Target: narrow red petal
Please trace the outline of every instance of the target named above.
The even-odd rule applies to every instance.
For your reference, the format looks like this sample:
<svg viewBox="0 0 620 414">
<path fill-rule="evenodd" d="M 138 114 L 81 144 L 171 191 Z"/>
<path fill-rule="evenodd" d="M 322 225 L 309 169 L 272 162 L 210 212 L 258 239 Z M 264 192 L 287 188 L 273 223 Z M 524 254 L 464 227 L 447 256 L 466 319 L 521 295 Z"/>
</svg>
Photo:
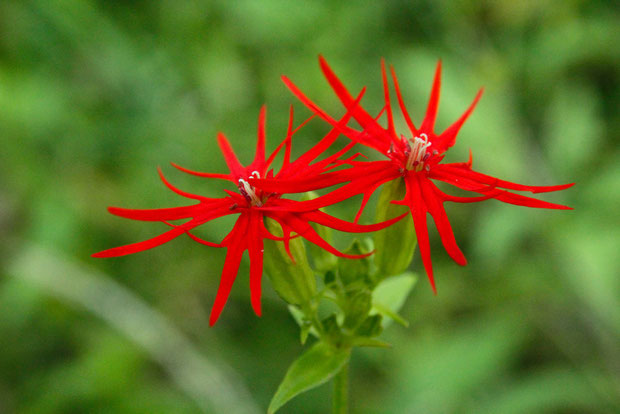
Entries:
<svg viewBox="0 0 620 414">
<path fill-rule="evenodd" d="M 322 56 L 319 56 L 320 65 L 324 75 L 334 91 L 345 107 L 349 108 L 353 107 L 353 100 L 352 96 L 340 80 L 329 66 L 326 61 Z M 373 117 L 361 107 L 355 107 L 356 109 L 353 114 L 353 116 L 365 130 L 378 137 L 385 137 L 385 130 L 377 124 Z M 386 143 L 389 147 L 390 140 L 389 138 Z"/>
<path fill-rule="evenodd" d="M 219 179 L 233 181 L 233 179 L 230 174 L 207 173 L 194 171 L 183 167 L 171 161 L 171 165 L 179 170 L 192 175 L 202 177 Z"/>
<path fill-rule="evenodd" d="M 381 62 L 382 77 L 384 92 L 385 106 L 387 114 L 388 122 L 388 132 L 394 141 L 398 141 L 396 132 L 394 127 L 394 123 L 392 110 L 389 91 L 389 86 L 385 66 L 385 61 L 382 57 Z"/>
<path fill-rule="evenodd" d="M 256 315 L 261 316 L 261 283 L 263 271 L 263 241 L 261 229 L 263 218 L 261 214 L 252 213 L 250 217 L 250 221 L 248 239 L 248 250 L 250 262 L 250 281 L 251 303 Z"/>
<path fill-rule="evenodd" d="M 420 130 L 426 132 L 433 132 L 438 108 L 440 92 L 441 78 L 441 59 L 436 66 L 435 76 L 433 83 L 425 117 L 421 125 Z"/>
<path fill-rule="evenodd" d="M 512 193 L 506 190 L 502 190 L 489 185 L 479 183 L 445 170 L 440 173 L 435 173 L 432 178 L 446 182 L 464 190 L 476 192 L 487 195 L 491 195 L 494 199 L 511 204 L 535 208 L 559 209 L 566 210 L 571 210 L 572 208 L 562 205 L 548 202 Z"/>
<path fill-rule="evenodd" d="M 236 180 L 240 178 L 244 178 L 245 168 L 241 164 L 237 158 L 227 138 L 222 133 L 218 133 L 217 137 L 218 143 L 232 176 Z"/>
<path fill-rule="evenodd" d="M 167 180 L 163 174 L 162 170 L 158 166 L 158 171 L 160 178 L 165 185 L 171 190 L 176 193 L 187 198 L 198 200 L 209 201 L 217 200 L 215 199 L 206 197 L 186 192 L 179 189 L 174 186 Z"/>
<path fill-rule="evenodd" d="M 406 177 L 406 182 L 407 192 L 405 198 L 409 207 L 414 223 L 415 230 L 423 264 L 430 282 L 432 288 L 435 294 L 437 293 L 433 275 L 430 245 L 426 218 L 427 208 L 421 193 L 420 183 L 416 174 L 411 174 Z"/>
<path fill-rule="evenodd" d="M 348 163 L 354 159 L 360 156 L 364 156 L 363 154 L 357 153 L 346 159 L 340 160 L 343 155 L 354 147 L 356 143 L 352 141 L 344 147 L 339 150 L 335 153 L 323 159 L 312 164 L 307 167 L 308 173 L 312 174 L 330 170 Z"/>
<path fill-rule="evenodd" d="M 358 210 L 354 219 L 354 223 L 358 223 L 359 220 L 370 198 L 376 189 L 380 184 L 379 184 L 375 186 L 375 187 L 368 191 L 364 193 L 360 207 Z"/>
<path fill-rule="evenodd" d="M 186 231 L 186 234 L 193 240 L 201 244 L 211 247 L 219 248 L 224 247 L 222 243 L 216 243 L 205 240 L 197 236 L 196 236 L 189 231 Z"/>
<path fill-rule="evenodd" d="M 264 104 L 261 108 L 259 115 L 256 152 L 254 160 L 252 164 L 254 168 L 260 167 L 264 167 L 265 161 L 266 132 L 266 107 Z"/>
<path fill-rule="evenodd" d="M 339 231 L 354 233 L 370 232 L 380 230 L 393 224 L 403 218 L 407 213 L 383 222 L 369 225 L 363 225 L 342 220 L 320 211 L 320 210 L 300 213 L 303 218 L 307 220 Z"/>
<path fill-rule="evenodd" d="M 437 195 L 441 200 L 462 203 L 471 203 L 484 201 L 493 198 L 494 194 L 492 193 L 482 196 L 464 197 L 451 195 L 444 192 L 440 190 L 437 186 L 433 186 L 435 191 Z"/>
<path fill-rule="evenodd" d="M 443 152 L 454 145 L 458 133 L 460 129 L 469 116 L 470 116 L 481 97 L 484 89 L 480 89 L 469 108 L 463 113 L 460 118 L 449 127 L 439 136 L 434 140 L 434 146 L 439 152 Z"/>
<path fill-rule="evenodd" d="M 245 237 L 247 234 L 248 221 L 246 215 L 241 215 L 235 224 L 229 235 L 225 238 L 227 250 L 224 266 L 215 300 L 210 314 L 209 325 L 213 326 L 219 317 L 226 303 L 238 272 L 243 252 L 246 248 Z"/>
<path fill-rule="evenodd" d="M 285 153 L 283 163 L 283 167 L 290 162 L 290 154 L 291 146 L 292 130 L 294 119 L 294 110 L 291 104 L 289 111 L 289 119 L 286 138 L 285 138 L 271 154 L 266 162 L 265 168 L 269 168 L 269 167 L 273 162 L 276 156 L 285 145 Z"/>
<path fill-rule="evenodd" d="M 357 259 L 367 257 L 374 252 L 362 255 L 350 255 L 341 252 L 332 246 L 326 241 L 305 221 L 296 214 L 292 213 L 277 213 L 278 221 L 282 222 L 291 228 L 291 229 L 310 242 L 337 256 L 346 258 Z"/>
<path fill-rule="evenodd" d="M 367 168 L 362 168 L 339 171 L 332 173 L 328 173 L 323 175 L 342 173 L 346 173 L 348 178 L 351 182 L 326 194 L 311 200 L 301 202 L 293 206 L 285 207 L 290 211 L 306 211 L 315 210 L 333 204 L 340 202 L 355 195 L 364 193 L 368 191 L 372 191 L 380 184 L 400 176 L 399 172 L 392 168 L 382 168 L 382 166 L 392 167 L 391 161 L 375 161 L 367 163 Z M 273 208 L 267 207 L 267 209 L 278 210 L 282 208 Z"/>
<path fill-rule="evenodd" d="M 374 120 L 370 115 L 366 114 L 374 123 L 373 125 L 368 124 L 366 125 L 362 124 L 359 119 L 361 111 L 365 112 L 362 108 L 352 104 L 355 102 L 351 96 L 351 100 L 342 101 L 344 107 L 353 113 L 353 117 L 367 130 L 372 130 L 374 134 L 363 134 L 345 126 L 340 132 L 350 139 L 357 140 L 364 145 L 377 149 L 378 151 L 385 152 L 389 147 L 390 138 L 382 139 L 386 133 Z M 282 80 L 292 93 L 305 105 L 323 119 L 334 127 L 338 125 L 337 121 L 326 113 L 306 96 L 293 82 L 285 76 L 282 76 Z M 364 88 L 360 94 L 364 94 L 365 88 Z"/>
<path fill-rule="evenodd" d="M 422 178 L 420 180 L 423 197 L 429 212 L 433 218 L 443 244 L 445 249 L 453 260 L 461 266 L 467 265 L 467 261 L 464 255 L 458 246 L 448 218 L 442 203 L 438 198 L 433 185 L 428 179 Z"/>
<path fill-rule="evenodd" d="M 397 77 L 394 70 L 393 66 L 390 66 L 391 73 L 398 101 L 401 111 L 409 128 L 413 137 L 417 135 L 417 130 L 415 127 L 414 123 L 413 123 L 405 105 L 402 97 L 400 88 Z"/>
<path fill-rule="evenodd" d="M 93 254 L 92 257 L 101 258 L 124 256 L 153 248 L 165 243 L 185 233 L 186 230 L 196 225 L 195 223 L 193 226 L 179 226 L 153 238 L 139 242 L 109 249 Z"/>
<path fill-rule="evenodd" d="M 528 191 L 534 193 L 541 193 L 559 191 L 572 187 L 574 183 L 550 186 L 538 186 L 524 185 L 507 181 L 501 180 L 497 178 L 477 172 L 472 170 L 465 165 L 459 163 L 451 164 L 449 163 L 438 166 L 440 171 L 445 170 L 486 185 L 519 191 Z"/>
<path fill-rule="evenodd" d="M 111 214 L 118 216 L 135 220 L 148 221 L 152 221 L 175 220 L 193 217 L 199 213 L 203 204 L 198 204 L 196 205 L 170 208 L 150 209 L 130 209 L 115 207 L 109 207 L 108 210 Z"/>
</svg>

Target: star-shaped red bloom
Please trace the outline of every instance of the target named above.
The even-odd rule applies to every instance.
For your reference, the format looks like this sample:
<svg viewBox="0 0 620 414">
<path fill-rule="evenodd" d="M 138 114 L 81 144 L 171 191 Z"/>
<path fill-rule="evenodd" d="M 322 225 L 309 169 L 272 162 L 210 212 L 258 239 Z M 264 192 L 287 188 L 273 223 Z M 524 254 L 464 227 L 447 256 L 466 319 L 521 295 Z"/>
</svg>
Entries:
<svg viewBox="0 0 620 414">
<path fill-rule="evenodd" d="M 254 186 L 266 177 L 277 183 L 280 178 L 289 180 L 304 177 L 310 180 L 317 179 L 317 188 L 340 183 L 333 177 L 319 176 L 325 171 L 329 170 L 336 159 L 351 147 L 346 147 L 334 154 L 319 161 L 315 161 L 336 139 L 341 134 L 335 128 L 312 148 L 293 162 L 290 161 L 291 137 L 297 131 L 293 129 L 292 108 L 287 136 L 267 159 L 265 153 L 265 107 L 260 112 L 258 127 L 258 137 L 255 156 L 251 164 L 244 166 L 238 160 L 227 138 L 221 132 L 217 137 L 219 146 L 229 169 L 230 174 L 217 174 L 192 171 L 173 164 L 176 168 L 193 175 L 232 181 L 237 187 L 237 191 L 225 190 L 228 196 L 221 198 L 210 198 L 182 191 L 171 184 L 159 170 L 160 177 L 166 186 L 179 195 L 197 201 L 197 204 L 180 207 L 141 210 L 110 207 L 109 212 L 115 215 L 135 220 L 150 221 L 161 221 L 171 227 L 167 232 L 147 240 L 98 252 L 92 257 L 113 257 L 131 254 L 153 248 L 184 234 L 207 246 L 227 248 L 227 252 L 219 286 L 210 317 L 210 326 L 216 322 L 227 300 L 238 271 L 243 253 L 247 250 L 250 258 L 250 279 L 251 301 L 255 314 L 261 315 L 261 283 L 263 267 L 263 242 L 265 238 L 284 241 L 287 251 L 290 238 L 299 236 L 338 256 L 350 258 L 365 257 L 342 253 L 321 238 L 309 223 L 312 222 L 345 232 L 365 232 L 378 230 L 390 225 L 402 217 L 371 225 L 361 225 L 344 221 L 318 210 L 330 203 L 314 203 L 314 207 L 304 207 L 303 202 L 282 198 L 284 191 L 277 190 L 263 191 Z M 237 213 L 238 218 L 229 234 L 219 244 L 204 240 L 191 233 L 192 229 L 217 218 Z M 276 237 L 267 230 L 263 221 L 265 217 L 278 221 L 283 230 L 283 237 Z M 276 155 L 283 147 L 285 151 L 282 169 L 275 176 L 270 167 Z M 348 122 L 350 114 L 346 114 L 337 124 L 341 126 Z M 188 220 L 181 224 L 173 224 L 169 221 Z"/>
<path fill-rule="evenodd" d="M 364 196 L 358 217 L 371 194 L 383 183 L 402 178 L 406 185 L 406 194 L 403 200 L 394 200 L 393 203 L 405 205 L 409 208 L 414 224 L 423 263 L 432 286 L 435 291 L 426 217 L 427 213 L 433 217 L 444 247 L 453 260 L 461 265 L 466 265 L 466 259 L 457 244 L 443 205 L 446 201 L 465 203 L 481 201 L 492 198 L 508 203 L 528 207 L 558 209 L 571 209 L 565 206 L 551 203 L 513 193 L 507 190 L 526 191 L 537 193 L 563 190 L 574 185 L 540 186 L 523 185 L 502 180 L 471 170 L 471 154 L 467 163 L 441 163 L 448 149 L 454 145 L 457 133 L 474 108 L 483 93 L 481 89 L 469 107 L 460 118 L 440 134 L 435 134 L 434 127 L 438 107 L 441 73 L 441 61 L 437 66 L 426 114 L 420 126 L 415 126 L 405 106 L 394 70 L 390 67 L 398 104 L 409 129 L 408 135 L 399 135 L 395 130 L 387 75 L 384 63 L 382 59 L 382 75 L 385 99 L 385 108 L 378 117 L 373 117 L 359 105 L 328 65 L 324 58 L 320 57 L 320 66 L 327 80 L 340 100 L 363 129 L 361 131 L 339 124 L 300 91 L 287 77 L 283 77 L 284 82 L 295 95 L 316 114 L 334 126 L 354 142 L 373 148 L 386 156 L 387 160 L 366 162 L 347 161 L 352 167 L 346 170 L 327 173 L 325 179 L 346 180 L 350 183 L 312 202 L 335 202 L 362 192 Z M 463 190 L 482 194 L 476 197 L 461 197 L 447 194 L 438 188 L 432 180 L 442 181 Z M 301 189 L 309 183 L 298 180 L 286 184 Z M 387 127 L 381 126 L 377 121 L 384 111 L 387 115 Z"/>
</svg>

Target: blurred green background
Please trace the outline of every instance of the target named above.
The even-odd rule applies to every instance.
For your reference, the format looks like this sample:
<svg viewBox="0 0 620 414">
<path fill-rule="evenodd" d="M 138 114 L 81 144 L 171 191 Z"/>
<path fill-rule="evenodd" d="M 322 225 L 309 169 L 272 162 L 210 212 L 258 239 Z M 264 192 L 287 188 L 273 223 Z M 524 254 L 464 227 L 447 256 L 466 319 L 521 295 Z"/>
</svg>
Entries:
<svg viewBox="0 0 620 414">
<path fill-rule="evenodd" d="M 362 413 L 620 413 L 619 147 L 620 39 L 618 6 L 606 1 L 341 1 L 155 1 L 1 0 L 0 15 L 0 413 L 263 413 L 287 367 L 302 350 L 296 325 L 266 281 L 263 318 L 254 317 L 249 304 L 248 261 L 244 261 L 228 305 L 214 329 L 207 324 L 225 253 L 182 238 L 147 252 L 116 259 L 91 259 L 93 252 L 157 235 L 164 225 L 123 220 L 106 213 L 107 205 L 147 208 L 181 205 L 185 202 L 162 185 L 155 170 L 159 164 L 174 183 L 191 192 L 218 196 L 224 186 L 174 171 L 169 161 L 198 170 L 226 172 L 215 143 L 216 132 L 224 131 L 245 162 L 252 156 L 259 105 L 268 104 L 268 137 L 272 149 L 285 134 L 288 105 L 294 102 L 300 120 L 309 114 L 278 80 L 281 73 L 290 76 L 305 92 L 335 114 L 342 110 L 318 69 L 317 56 L 321 52 L 353 90 L 369 86 L 364 102 L 372 111 L 381 108 L 380 57 L 394 64 L 414 120 L 421 121 L 436 60 L 444 59 L 444 83 L 438 120 L 439 130 L 458 117 L 482 85 L 486 92 L 446 160 L 463 161 L 472 147 L 476 170 L 520 183 L 545 185 L 577 181 L 575 188 L 540 198 L 573 206 L 575 211 L 543 211 L 490 202 L 446 207 L 469 265 L 462 268 L 450 261 L 433 229 L 431 236 L 439 293 L 436 297 L 423 279 L 403 309 L 411 327 L 392 326 L 384 335 L 394 349 L 355 351 L 352 363 L 352 412 Z M 281 413 L 321 413 L 329 411 L 329 386 L 323 386 L 290 402 Z M 296 136 L 297 153 L 320 137 L 327 127 L 315 121 Z M 221 238 L 227 231 L 226 222 L 203 230 L 212 239 Z M 330 211 L 351 220 L 354 203 Z"/>
</svg>

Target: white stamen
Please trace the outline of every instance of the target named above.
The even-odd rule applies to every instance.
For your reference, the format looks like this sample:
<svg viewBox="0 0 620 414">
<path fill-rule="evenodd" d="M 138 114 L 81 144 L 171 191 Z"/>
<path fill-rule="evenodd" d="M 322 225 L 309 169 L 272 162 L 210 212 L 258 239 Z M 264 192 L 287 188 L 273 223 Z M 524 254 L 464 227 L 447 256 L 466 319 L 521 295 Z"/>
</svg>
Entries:
<svg viewBox="0 0 620 414">
<path fill-rule="evenodd" d="M 238 185 L 240 192 L 246 199 L 249 202 L 254 206 L 260 207 L 263 205 L 263 201 L 258 196 L 254 187 L 250 185 L 247 181 L 243 179 L 238 179 Z M 257 171 L 253 171 L 249 176 L 258 179 L 260 178 L 260 173 Z"/>
<path fill-rule="evenodd" d="M 407 160 L 406 166 L 409 170 L 413 169 L 417 172 L 425 168 L 424 163 L 428 158 L 426 151 L 431 144 L 428 140 L 428 136 L 424 133 L 421 133 L 419 137 L 415 137 L 409 140 L 409 145 L 410 149 Z"/>
</svg>

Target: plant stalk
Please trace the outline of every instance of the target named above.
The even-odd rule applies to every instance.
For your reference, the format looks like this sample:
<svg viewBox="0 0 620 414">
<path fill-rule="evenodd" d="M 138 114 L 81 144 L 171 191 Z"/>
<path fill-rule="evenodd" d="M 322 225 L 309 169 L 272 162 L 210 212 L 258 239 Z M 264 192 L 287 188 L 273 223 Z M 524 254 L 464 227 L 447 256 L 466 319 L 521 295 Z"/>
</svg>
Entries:
<svg viewBox="0 0 620 414">
<path fill-rule="evenodd" d="M 348 399 L 349 367 L 349 362 L 347 362 L 342 368 L 338 374 L 334 377 L 333 384 L 333 414 L 348 414 Z"/>
</svg>

